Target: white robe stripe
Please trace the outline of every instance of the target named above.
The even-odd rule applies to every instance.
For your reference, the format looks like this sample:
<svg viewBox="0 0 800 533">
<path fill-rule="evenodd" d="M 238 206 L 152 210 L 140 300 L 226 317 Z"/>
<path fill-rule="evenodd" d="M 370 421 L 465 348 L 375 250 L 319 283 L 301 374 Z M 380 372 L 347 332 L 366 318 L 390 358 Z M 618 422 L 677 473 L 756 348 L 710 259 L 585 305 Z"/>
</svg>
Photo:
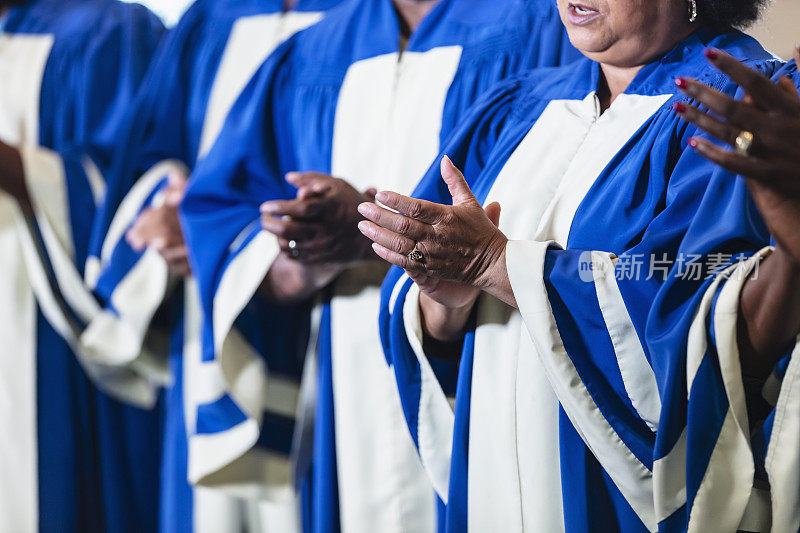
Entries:
<svg viewBox="0 0 800 533">
<path fill-rule="evenodd" d="M 593 276 L 600 309 L 615 351 L 623 382 L 628 395 L 639 416 L 654 433 L 657 429 L 661 410 L 661 402 L 654 372 L 648 361 L 615 278 L 615 262 L 608 254 L 592 251 Z"/>
<path fill-rule="evenodd" d="M 684 430 L 668 455 L 653 462 L 654 492 L 656 519 L 659 523 L 668 518 L 685 504 L 687 499 L 686 478 L 687 434 L 685 427 Z"/>
<path fill-rule="evenodd" d="M 749 436 L 749 429 L 739 355 L 737 330 L 739 299 L 742 287 L 752 271 L 769 250 L 763 250 L 747 261 L 733 266 L 719 274 L 706 293 L 691 328 L 688 352 L 688 360 L 694 372 L 687 377 L 693 379 L 707 350 L 706 335 L 700 336 L 700 330 L 706 331 L 706 320 L 711 309 L 711 303 L 721 283 L 726 282 L 718 296 L 714 314 L 715 338 L 720 370 L 730 405 L 725 419 L 689 515 L 688 532 L 699 532 L 712 530 L 729 531 L 737 530 L 743 518 L 753 490 L 753 478 L 755 470 Z"/>
<path fill-rule="evenodd" d="M 658 525 L 654 510 L 653 476 L 650 470 L 636 458 L 603 415 L 586 388 L 565 349 L 553 316 L 544 282 L 544 259 L 551 242 L 521 241 L 509 241 L 507 248 L 507 261 L 509 277 L 524 319 L 551 383 L 563 407 L 576 429 L 613 480 L 634 511 L 650 531 L 655 531 Z"/>
<path fill-rule="evenodd" d="M 772 491 L 772 531 L 776 533 L 784 531 L 800 531 L 800 486 L 797 482 L 797 472 L 800 472 L 800 337 L 794 350 L 784 378 L 780 396 L 777 403 L 775 418 L 766 460 L 766 467 Z"/>
<path fill-rule="evenodd" d="M 434 373 L 422 348 L 423 335 L 419 305 L 420 290 L 418 286 L 412 285 L 406 296 L 403 313 L 405 327 L 409 342 L 419 362 L 421 375 L 421 384 L 417 431 L 418 447 L 422 462 L 431 479 L 434 488 L 443 502 L 447 504 L 453 441 L 454 415 L 452 408 Z M 405 275 L 400 281 L 406 281 Z"/>
</svg>

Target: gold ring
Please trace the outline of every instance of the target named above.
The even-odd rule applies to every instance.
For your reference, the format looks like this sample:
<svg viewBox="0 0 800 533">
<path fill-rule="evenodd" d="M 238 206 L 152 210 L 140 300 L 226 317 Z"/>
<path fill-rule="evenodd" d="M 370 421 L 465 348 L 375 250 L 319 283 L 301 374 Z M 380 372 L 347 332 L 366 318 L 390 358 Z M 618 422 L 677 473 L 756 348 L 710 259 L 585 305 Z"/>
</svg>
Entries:
<svg viewBox="0 0 800 533">
<path fill-rule="evenodd" d="M 750 155 L 755 139 L 754 134 L 743 129 L 735 139 L 734 148 L 735 152 L 740 155 Z"/>
<path fill-rule="evenodd" d="M 424 258 L 424 256 L 421 251 L 419 251 L 416 245 L 415 245 L 413 250 L 407 254 L 408 259 L 413 262 L 423 262 Z"/>
<path fill-rule="evenodd" d="M 297 247 L 297 242 L 294 240 L 290 240 L 288 244 L 289 252 L 291 257 L 295 258 L 299 257 L 300 253 L 300 251 Z"/>
</svg>

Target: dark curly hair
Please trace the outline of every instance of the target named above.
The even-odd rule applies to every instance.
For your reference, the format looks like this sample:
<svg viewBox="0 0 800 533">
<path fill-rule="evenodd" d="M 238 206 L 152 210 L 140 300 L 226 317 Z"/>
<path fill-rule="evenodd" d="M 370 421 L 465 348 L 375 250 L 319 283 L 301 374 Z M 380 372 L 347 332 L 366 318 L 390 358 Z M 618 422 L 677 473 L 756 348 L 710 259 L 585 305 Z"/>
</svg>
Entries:
<svg viewBox="0 0 800 533">
<path fill-rule="evenodd" d="M 698 13 L 707 24 L 717 27 L 728 27 L 745 28 L 758 20 L 762 9 L 770 0 L 697 0 L 698 6 Z"/>
</svg>

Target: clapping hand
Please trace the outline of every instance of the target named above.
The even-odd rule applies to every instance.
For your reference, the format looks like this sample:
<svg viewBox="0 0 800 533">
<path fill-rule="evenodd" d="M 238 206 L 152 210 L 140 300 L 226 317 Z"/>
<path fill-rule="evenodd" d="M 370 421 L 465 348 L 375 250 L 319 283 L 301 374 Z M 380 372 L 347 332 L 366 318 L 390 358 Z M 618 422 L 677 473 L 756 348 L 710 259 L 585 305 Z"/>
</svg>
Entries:
<svg viewBox="0 0 800 533">
<path fill-rule="evenodd" d="M 429 297 L 447 307 L 461 307 L 474 301 L 479 292 L 492 284 L 492 278 L 500 259 L 504 254 L 507 239 L 497 227 L 501 208 L 496 202 L 484 209 L 472 193 L 462 174 L 448 158 L 444 157 L 441 164 L 441 173 L 452 197 L 453 205 L 449 206 L 412 198 L 392 192 L 381 192 L 375 197 L 384 207 L 374 203 L 365 203 L 359 206 L 359 212 L 370 221 L 360 222 L 359 228 L 363 234 L 372 240 L 375 253 L 385 260 L 404 269 Z"/>
<path fill-rule="evenodd" d="M 707 59 L 746 91 L 744 100 L 735 100 L 695 80 L 680 78 L 675 82 L 683 92 L 708 107 L 716 116 L 703 112 L 695 106 L 679 103 L 675 105 L 675 112 L 733 149 L 724 149 L 705 139 L 695 138 L 689 142 L 702 156 L 729 171 L 746 178 L 750 191 L 778 246 L 777 253 L 784 254 L 786 259 L 800 264 L 800 232 L 797 225 L 800 220 L 800 94 L 790 79 L 783 76 L 776 84 L 721 51 L 710 49 L 706 52 Z M 800 50 L 796 50 L 796 59 L 800 62 Z"/>
<path fill-rule="evenodd" d="M 287 181 L 299 189 L 296 198 L 292 200 L 277 200 L 264 203 L 261 207 L 262 228 L 278 237 L 281 250 L 293 259 L 307 265 L 338 265 L 345 267 L 371 258 L 369 243 L 357 230 L 357 223 L 361 219 L 356 208 L 361 202 L 374 200 L 375 190 L 371 188 L 362 194 L 344 180 L 327 175 L 313 172 L 299 173 L 287 173 Z"/>
<path fill-rule="evenodd" d="M 147 247 L 155 249 L 165 260 L 171 273 L 180 277 L 186 277 L 191 275 L 187 249 L 178 216 L 178 210 L 186 191 L 188 179 L 180 173 L 170 174 L 163 202 L 160 206 L 146 209 L 139 216 L 126 235 L 126 240 L 134 250 L 140 251 Z"/>
</svg>

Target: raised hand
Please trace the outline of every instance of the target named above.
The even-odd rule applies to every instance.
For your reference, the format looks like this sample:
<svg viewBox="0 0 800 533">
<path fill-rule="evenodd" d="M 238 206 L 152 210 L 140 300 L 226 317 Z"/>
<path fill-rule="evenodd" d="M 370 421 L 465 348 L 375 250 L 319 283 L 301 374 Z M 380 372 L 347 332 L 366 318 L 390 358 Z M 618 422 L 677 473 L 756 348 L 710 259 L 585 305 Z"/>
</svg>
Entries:
<svg viewBox="0 0 800 533">
<path fill-rule="evenodd" d="M 742 101 L 737 101 L 694 80 L 679 78 L 676 82 L 680 89 L 706 106 L 718 116 L 713 116 L 687 104 L 676 104 L 675 109 L 681 116 L 735 149 L 727 151 L 704 139 L 694 138 L 690 143 L 702 156 L 731 172 L 746 178 L 749 189 L 777 245 L 774 253 L 761 263 L 757 276 L 750 276 L 742 291 L 739 306 L 739 350 L 743 375 L 763 379 L 773 371 L 775 365 L 794 342 L 800 332 L 800 234 L 797 227 L 800 216 L 800 94 L 789 78 L 782 78 L 776 83 L 753 71 L 726 54 L 717 50 L 709 50 L 705 53 L 710 62 L 745 89 L 746 95 Z M 800 49 L 795 58 L 800 62 Z"/>
<path fill-rule="evenodd" d="M 179 173 L 174 173 L 169 176 L 168 184 L 164 194 L 164 201 L 159 207 L 149 208 L 143 211 L 126 234 L 126 240 L 134 250 L 140 251 L 148 247 L 156 250 L 165 260 L 171 273 L 176 276 L 186 277 L 192 274 L 188 259 L 188 254 L 178 216 L 178 208 L 184 197 L 187 186 L 187 178 Z"/>
<path fill-rule="evenodd" d="M 739 101 L 710 88 L 695 80 L 680 78 L 675 81 L 682 91 L 708 107 L 716 116 L 704 112 L 694 106 L 681 103 L 675 105 L 676 113 L 734 149 L 724 149 L 705 139 L 695 138 L 689 142 L 702 156 L 735 174 L 745 177 L 753 197 L 773 236 L 778 244 L 778 252 L 800 264 L 800 233 L 797 229 L 797 222 L 800 218 L 800 94 L 792 82 L 784 76 L 776 83 L 750 69 L 727 54 L 717 50 L 707 50 L 706 55 L 711 63 L 744 88 L 747 97 Z M 794 54 L 800 62 L 800 49 Z"/>
<path fill-rule="evenodd" d="M 278 237 L 282 251 L 298 262 L 308 265 L 338 265 L 345 267 L 372 258 L 368 242 L 358 231 L 356 226 L 361 217 L 356 209 L 361 202 L 374 200 L 374 189 L 361 193 L 343 180 L 321 173 L 287 173 L 287 181 L 299 189 L 296 199 L 270 201 L 261 205 L 262 228 Z"/>
</svg>

